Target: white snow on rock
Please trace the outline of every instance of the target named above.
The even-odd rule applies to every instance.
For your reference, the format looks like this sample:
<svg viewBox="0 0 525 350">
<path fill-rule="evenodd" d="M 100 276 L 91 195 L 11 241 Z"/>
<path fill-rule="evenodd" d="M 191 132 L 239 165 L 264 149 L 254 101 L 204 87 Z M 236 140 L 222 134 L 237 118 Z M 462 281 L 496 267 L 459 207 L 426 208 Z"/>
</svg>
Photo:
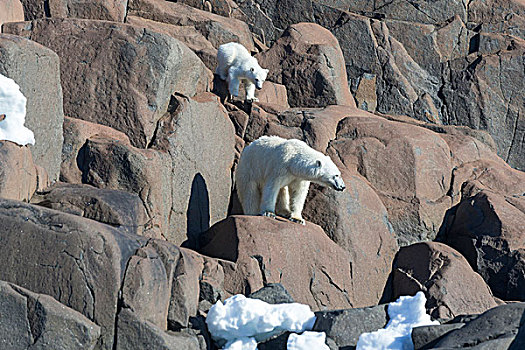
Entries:
<svg viewBox="0 0 525 350">
<path fill-rule="evenodd" d="M 306 331 L 300 335 L 292 333 L 289 337 L 287 343 L 287 350 L 329 350 L 329 348 L 325 342 L 326 338 L 326 334 L 323 332 L 310 332 Z"/>
<path fill-rule="evenodd" d="M 14 142 L 22 146 L 35 143 L 34 135 L 32 131 L 24 126 L 26 113 L 26 98 L 21 92 L 19 87 L 15 81 L 0 74 L 0 116 L 2 116 L 0 122 L 0 140 L 5 140 Z"/>
<path fill-rule="evenodd" d="M 244 337 L 246 338 L 235 339 L 237 340 L 231 340 L 227 343 L 226 344 L 223 349 L 226 350 L 257 350 L 257 341 L 253 338 L 248 338 Z"/>
<path fill-rule="evenodd" d="M 384 329 L 369 333 L 363 333 L 360 337 L 358 341 L 356 350 L 413 350 L 414 346 L 411 337 L 412 328 L 421 326 L 434 325 L 439 325 L 439 321 L 432 321 L 429 315 L 427 315 L 425 307 L 426 299 L 424 293 L 420 291 L 414 297 L 406 296 L 402 296 L 396 301 L 389 304 L 388 309 L 390 320 Z"/>
<path fill-rule="evenodd" d="M 242 346 L 234 341 L 244 338 L 252 338 L 257 342 L 265 340 L 282 331 L 288 331 L 301 333 L 312 328 L 315 321 L 315 316 L 309 306 L 297 303 L 281 304 L 272 305 L 260 300 L 247 298 L 242 295 L 235 295 L 224 302 L 218 301 L 209 311 L 206 320 L 210 333 L 219 346 L 229 345 L 225 349 L 233 350 L 234 349 L 252 349 L 249 347 L 237 347 L 233 348 L 233 346 Z"/>
</svg>

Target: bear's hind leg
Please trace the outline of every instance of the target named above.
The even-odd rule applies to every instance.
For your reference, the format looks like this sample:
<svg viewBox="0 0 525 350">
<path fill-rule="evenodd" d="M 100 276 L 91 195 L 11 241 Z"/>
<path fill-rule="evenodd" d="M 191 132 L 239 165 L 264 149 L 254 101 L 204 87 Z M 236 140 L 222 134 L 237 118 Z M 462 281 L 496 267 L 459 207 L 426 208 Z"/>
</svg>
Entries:
<svg viewBox="0 0 525 350">
<path fill-rule="evenodd" d="M 276 214 L 283 217 L 288 218 L 291 214 L 289 204 L 290 200 L 288 188 L 287 186 L 281 188 L 277 197 L 276 208 Z"/>
<path fill-rule="evenodd" d="M 309 181 L 295 181 L 289 185 L 290 201 L 290 206 L 291 214 L 289 218 L 291 221 L 300 223 L 304 225 L 305 221 L 302 217 L 302 212 L 307 195 L 310 183 Z"/>
<path fill-rule="evenodd" d="M 260 214 L 260 206 L 261 194 L 259 189 L 256 183 L 250 182 L 245 186 L 241 189 L 238 189 L 238 194 L 243 210 L 244 215 L 251 215 L 255 216 Z"/>
</svg>

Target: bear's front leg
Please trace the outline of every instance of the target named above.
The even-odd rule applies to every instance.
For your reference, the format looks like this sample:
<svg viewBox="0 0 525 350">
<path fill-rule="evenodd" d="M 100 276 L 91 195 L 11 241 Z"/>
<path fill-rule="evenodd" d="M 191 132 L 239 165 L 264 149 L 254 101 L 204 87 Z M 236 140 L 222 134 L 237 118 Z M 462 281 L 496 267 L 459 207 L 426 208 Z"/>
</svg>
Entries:
<svg viewBox="0 0 525 350">
<path fill-rule="evenodd" d="M 246 97 L 246 101 L 249 102 L 257 102 L 260 100 L 259 99 L 255 97 L 255 92 L 256 88 L 255 84 L 254 84 L 248 80 L 245 81 Z"/>
<path fill-rule="evenodd" d="M 290 206 L 291 214 L 289 218 L 290 221 L 299 223 L 305 225 L 305 221 L 302 217 L 302 212 L 309 188 L 310 182 L 308 181 L 295 181 L 288 186 L 289 193 L 290 197 Z"/>
<path fill-rule="evenodd" d="M 277 198 L 278 192 L 279 194 L 280 187 L 275 181 L 271 181 L 264 185 L 262 196 L 261 209 L 261 215 L 275 218 L 275 210 Z"/>
</svg>

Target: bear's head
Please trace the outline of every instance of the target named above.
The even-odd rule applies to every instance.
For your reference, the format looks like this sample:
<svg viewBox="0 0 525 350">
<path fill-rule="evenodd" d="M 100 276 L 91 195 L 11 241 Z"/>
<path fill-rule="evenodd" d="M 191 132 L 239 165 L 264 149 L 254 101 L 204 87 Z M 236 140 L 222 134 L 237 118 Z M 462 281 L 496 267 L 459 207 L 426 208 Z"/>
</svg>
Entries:
<svg viewBox="0 0 525 350">
<path fill-rule="evenodd" d="M 314 182 L 324 186 L 331 187 L 338 191 L 343 191 L 346 187 L 341 175 L 340 171 L 330 158 L 330 157 L 323 155 L 323 156 L 315 160 L 314 169 L 315 174 L 316 174 Z"/>
<path fill-rule="evenodd" d="M 256 88 L 260 90 L 263 86 L 263 84 L 267 77 L 268 71 L 270 70 L 261 68 L 258 64 L 256 64 L 250 68 L 247 78 L 251 80 L 253 84 L 255 84 Z"/>
</svg>

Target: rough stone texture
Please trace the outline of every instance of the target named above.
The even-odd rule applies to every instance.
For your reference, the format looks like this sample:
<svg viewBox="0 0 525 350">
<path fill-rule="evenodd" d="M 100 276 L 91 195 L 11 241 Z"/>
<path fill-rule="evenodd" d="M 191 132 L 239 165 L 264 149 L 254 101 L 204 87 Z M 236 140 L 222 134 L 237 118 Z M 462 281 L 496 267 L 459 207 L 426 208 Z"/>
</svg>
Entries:
<svg viewBox="0 0 525 350">
<path fill-rule="evenodd" d="M 523 25 L 525 22 L 525 3 L 521 0 L 473 0 L 469 2 L 468 21 L 478 25 L 482 24 L 482 30 L 488 32 L 500 32 L 510 34 L 518 37 L 525 38 L 525 28 Z"/>
<path fill-rule="evenodd" d="M 3 198 L 24 201 L 29 201 L 37 188 L 37 170 L 33 162 L 30 148 L 25 146 L 20 146 L 14 143 L 7 141 L 0 141 L 0 197 Z"/>
<path fill-rule="evenodd" d="M 206 66 L 209 69 L 214 72 L 217 66 L 217 62 L 216 58 L 217 54 L 217 50 L 195 27 L 183 25 L 174 25 L 155 21 L 135 16 L 126 16 L 126 23 L 138 27 L 142 27 L 154 31 L 160 32 L 170 36 L 180 41 L 190 48 L 202 61 Z"/>
<path fill-rule="evenodd" d="M 59 183 L 49 189 L 41 192 L 32 198 L 31 202 L 45 207 L 80 216 L 116 227 L 125 232 L 132 234 L 142 235 L 148 228 L 147 216 L 144 205 L 137 194 L 135 194 L 109 189 L 99 189 L 87 185 L 67 184 Z"/>
<path fill-rule="evenodd" d="M 238 5 L 232 0 L 208 0 L 204 1 L 198 0 L 179 0 L 177 2 L 186 4 L 193 7 L 220 15 L 221 16 L 235 18 L 241 20 L 246 20 L 244 13 L 240 10 Z"/>
<path fill-rule="evenodd" d="M 24 20 L 24 10 L 22 4 L 19 0 L 4 0 L 0 5 L 0 29 L 2 24 L 8 22 L 16 22 Z"/>
<path fill-rule="evenodd" d="M 169 231 L 169 215 L 172 202 L 171 188 L 172 174 L 171 159 L 168 154 L 150 149 L 146 150 L 136 148 L 124 142 L 111 138 L 95 135 L 87 140 L 80 156 L 82 163 L 78 166 L 82 172 L 82 182 L 89 184 L 98 188 L 119 190 L 138 194 L 146 209 L 147 217 L 149 223 L 147 236 L 158 238 L 164 237 L 169 238 L 183 236 L 183 230 Z"/>
<path fill-rule="evenodd" d="M 58 18 L 75 18 L 101 20 L 105 20 L 119 22 L 123 22 L 126 12 L 127 0 L 92 0 L 88 1 L 80 0 L 49 0 L 45 1 L 37 0 L 21 0 L 24 5 L 25 15 L 25 20 L 31 20 L 49 17 Z"/>
<path fill-rule="evenodd" d="M 109 127 L 75 118 L 64 117 L 63 132 L 63 137 L 64 141 L 62 149 L 62 160 L 60 172 L 60 180 L 64 182 L 73 183 L 82 183 L 82 172 L 81 167 L 83 163 L 83 147 L 88 139 L 95 136 L 111 139 L 117 142 L 121 142 L 126 145 L 130 144 L 129 138 L 123 133 Z"/>
<path fill-rule="evenodd" d="M 436 236 L 446 211 L 451 205 L 451 201 L 447 194 L 450 183 L 452 166 L 449 147 L 439 135 L 424 128 L 403 123 L 390 121 L 373 115 L 347 117 L 339 123 L 336 140 L 333 145 L 342 161 L 347 167 L 355 169 L 368 180 L 381 199 L 388 211 L 388 217 L 395 231 L 400 245 L 405 245 L 418 241 L 432 239 Z"/>
<path fill-rule="evenodd" d="M 84 350 L 93 350 L 100 335 L 100 327 L 95 324 L 78 312 L 64 306 L 48 295 L 34 293 L 28 290 L 0 280 L 0 313 L 2 317 L 0 324 L 0 344 L 3 349 L 31 349 Z"/>
<path fill-rule="evenodd" d="M 0 244 L 4 247 L 0 253 L 0 280 L 13 283 L 37 293 L 47 294 L 69 307 L 79 312 L 101 327 L 101 336 L 97 343 L 97 349 L 112 349 L 114 334 L 118 295 L 121 285 L 126 264 L 129 258 L 140 245 L 139 236 L 128 237 L 110 226 L 87 219 L 53 210 L 16 201 L 0 200 L 0 218 L 3 233 L 0 237 Z"/>
<path fill-rule="evenodd" d="M 198 350 L 202 349 L 200 342 L 196 335 L 185 333 L 165 332 L 163 329 L 148 321 L 140 319 L 136 314 L 129 309 L 123 308 L 119 313 L 118 317 L 116 347 L 114 348 L 118 350 L 139 349 L 178 350 Z"/>
<path fill-rule="evenodd" d="M 172 93 L 177 92 L 192 96 L 201 91 L 205 91 L 211 82 L 211 74 L 194 53 L 179 41 L 164 34 L 138 27 L 111 22 L 69 19 L 43 19 L 25 23 L 18 23 L 3 27 L 4 31 L 27 37 L 52 49 L 60 56 L 61 80 L 64 93 L 64 112 L 69 116 L 110 126 L 126 134 L 134 146 L 145 148 L 153 138 L 157 122 L 167 110 Z M 105 40 L 109 35 L 113 40 Z"/>
<path fill-rule="evenodd" d="M 32 41 L 8 34 L 0 34 L 0 73 L 14 80 L 20 87 L 21 91 L 27 99 L 25 125 L 35 133 L 35 145 L 30 147 L 33 158 L 35 164 L 42 167 L 47 171 L 50 181 L 55 182 L 58 178 L 60 167 L 63 136 L 62 135 L 62 126 L 64 117 L 62 91 L 60 79 L 59 57 L 52 51 Z M 8 24 L 4 24 L 2 28 L 5 33 Z"/>
<path fill-rule="evenodd" d="M 435 319 L 450 319 L 458 315 L 467 314 L 481 313 L 497 305 L 490 290 L 479 274 L 474 272 L 463 256 L 455 250 L 441 243 L 425 242 L 401 248 L 396 257 L 393 273 L 393 300 L 403 295 L 413 295 L 421 290 L 425 292 L 427 313 Z"/>
<path fill-rule="evenodd" d="M 435 346 L 437 348 L 457 348 L 472 347 L 476 346 L 476 349 L 508 349 L 516 336 L 517 331 L 525 322 L 525 303 L 514 303 L 512 304 L 499 306 L 487 311 L 461 328 L 453 331 L 444 336 Z"/>
<path fill-rule="evenodd" d="M 289 106 L 286 87 L 283 85 L 267 81 L 263 84 L 263 88 L 260 90 L 256 90 L 256 96 L 261 103 L 269 104 L 281 106 L 289 108 Z"/>
<path fill-rule="evenodd" d="M 525 145 L 523 141 L 525 133 L 525 87 L 523 83 L 525 76 L 523 57 L 523 50 L 513 50 L 491 55 L 469 56 L 465 59 L 458 59 L 449 62 L 445 68 L 445 84 L 442 91 L 448 113 L 445 120 L 450 124 L 464 125 L 477 129 L 487 130 L 493 137 L 498 149 L 498 154 L 513 167 L 521 170 L 525 169 Z"/>
<path fill-rule="evenodd" d="M 316 24 L 310 23 L 299 23 L 292 26 L 286 30 L 281 38 L 267 51 L 257 55 L 260 65 L 270 70 L 268 80 L 283 84 L 287 88 L 289 104 L 293 107 L 322 107 L 332 104 L 355 106 L 355 102 L 348 88 L 344 59 L 336 38 L 327 30 Z"/>
<path fill-rule="evenodd" d="M 133 312 L 141 319 L 150 322 L 163 330 L 167 330 L 168 310 L 171 293 L 169 288 L 170 284 L 165 267 L 156 250 L 151 247 L 141 247 L 128 262 L 125 276 L 122 287 L 122 303 Z"/>
<path fill-rule="evenodd" d="M 385 327 L 389 319 L 387 311 L 387 305 L 379 305 L 370 307 L 330 311 L 320 311 L 315 313 L 316 317 L 316 321 L 312 330 L 318 332 L 325 332 L 328 338 L 333 339 L 339 348 L 349 349 L 355 347 L 361 334 L 367 332 L 372 332 Z"/>
<path fill-rule="evenodd" d="M 507 300 L 525 300 L 525 246 L 524 242 L 525 224 L 525 200 L 522 193 L 516 196 L 495 193 L 487 189 L 475 192 L 470 196 L 463 196 L 464 200 L 460 203 L 446 225 L 447 229 L 445 241 L 464 255 L 475 271 L 479 273 L 491 288 L 495 296 Z"/>
<path fill-rule="evenodd" d="M 430 349 L 444 336 L 450 332 L 456 329 L 463 327 L 465 323 L 454 323 L 452 324 L 443 324 L 439 325 L 429 326 L 416 327 L 412 329 L 412 333 L 411 335 L 415 350 Z"/>
<path fill-rule="evenodd" d="M 166 236 L 172 243 L 179 244 L 186 240 L 186 244 L 191 247 L 195 247 L 198 241 L 197 236 L 206 230 L 214 223 L 226 217 L 231 189 L 231 170 L 234 158 L 235 138 L 235 131 L 226 111 L 217 98 L 211 92 L 198 95 L 191 99 L 181 96 L 175 96 L 172 102 L 175 107 L 172 113 L 163 117 L 160 121 L 152 148 L 168 152 L 170 156 L 172 169 L 171 192 L 172 200 L 169 218 L 170 232 L 177 232 L 178 236 L 172 233 Z"/>
<path fill-rule="evenodd" d="M 177 2 L 169 2 L 161 0 L 130 0 L 128 6 L 128 15 L 136 16 L 155 21 L 180 26 L 186 26 L 193 27 L 207 39 L 216 49 L 222 44 L 234 41 L 243 44 L 250 52 L 255 49 L 251 34 L 247 25 L 243 22 L 233 18 L 228 18 L 197 9 L 191 7 L 185 4 Z"/>
<path fill-rule="evenodd" d="M 364 297 L 355 292 L 349 254 L 330 240 L 318 226 L 310 224 L 304 225 L 263 217 L 234 215 L 215 225 L 202 236 L 200 252 L 206 255 L 235 262 L 239 266 L 252 264 L 251 269 L 260 270 L 264 283 L 280 283 L 285 287 L 296 302 L 307 304 L 315 310 L 327 308 L 339 308 L 362 305 Z M 246 290 L 239 290 L 235 293 L 242 293 Z M 301 254 L 296 253 L 300 250 Z"/>
<path fill-rule="evenodd" d="M 360 296 L 361 306 L 375 305 L 382 299 L 395 255 L 398 248 L 395 235 L 389 221 L 387 212 L 378 196 L 366 181 L 358 174 L 344 170 L 344 165 L 338 167 L 343 170 L 343 176 L 347 189 L 343 192 L 337 192 L 328 188 L 312 185 L 303 213 L 305 219 L 321 226 L 325 232 L 332 240 L 349 253 L 352 272 L 352 277 L 361 282 L 353 284 L 353 290 Z"/>
<path fill-rule="evenodd" d="M 248 297 L 254 299 L 258 299 L 270 304 L 294 303 L 293 299 L 289 293 L 282 284 L 278 283 L 271 283 L 266 285 L 262 288 L 250 294 Z"/>
</svg>

